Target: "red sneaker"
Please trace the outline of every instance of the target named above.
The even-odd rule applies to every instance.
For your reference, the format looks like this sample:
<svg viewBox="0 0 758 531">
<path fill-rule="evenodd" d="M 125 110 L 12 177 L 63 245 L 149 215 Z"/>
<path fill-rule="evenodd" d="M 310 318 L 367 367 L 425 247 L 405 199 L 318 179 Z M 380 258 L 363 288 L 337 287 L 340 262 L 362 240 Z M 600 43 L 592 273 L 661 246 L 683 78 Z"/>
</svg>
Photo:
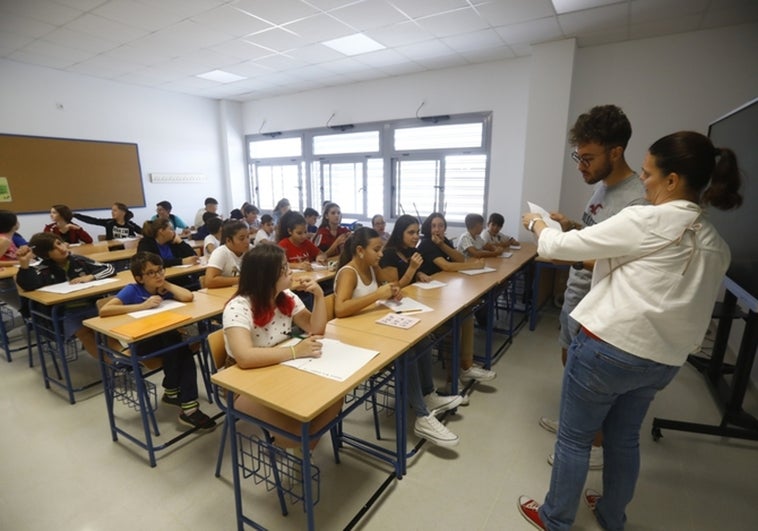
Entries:
<svg viewBox="0 0 758 531">
<path fill-rule="evenodd" d="M 518 503 L 519 511 L 526 520 L 538 529 L 546 531 L 546 529 L 539 516 L 538 512 L 540 505 L 534 500 L 526 496 L 520 496 Z"/>
<path fill-rule="evenodd" d="M 596 508 L 596 504 L 602 495 L 598 492 L 592 489 L 586 489 L 584 493 L 584 497 L 585 503 L 590 510 L 594 513 Z"/>
</svg>

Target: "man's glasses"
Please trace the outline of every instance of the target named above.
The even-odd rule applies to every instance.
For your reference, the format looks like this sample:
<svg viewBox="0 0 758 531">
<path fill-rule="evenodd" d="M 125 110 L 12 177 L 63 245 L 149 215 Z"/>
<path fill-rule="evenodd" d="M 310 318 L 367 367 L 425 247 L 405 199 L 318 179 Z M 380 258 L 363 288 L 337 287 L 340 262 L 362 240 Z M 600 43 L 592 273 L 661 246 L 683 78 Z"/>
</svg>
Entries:
<svg viewBox="0 0 758 531">
<path fill-rule="evenodd" d="M 161 276 L 165 274 L 165 268 L 161 267 L 161 268 L 155 270 L 145 271 L 143 275 L 150 278 L 154 278 L 158 276 Z"/>
<path fill-rule="evenodd" d="M 577 164 L 581 166 L 590 166 L 594 158 L 587 159 L 585 154 L 585 156 L 580 156 L 577 151 L 573 151 L 570 155 L 571 159 Z"/>
</svg>

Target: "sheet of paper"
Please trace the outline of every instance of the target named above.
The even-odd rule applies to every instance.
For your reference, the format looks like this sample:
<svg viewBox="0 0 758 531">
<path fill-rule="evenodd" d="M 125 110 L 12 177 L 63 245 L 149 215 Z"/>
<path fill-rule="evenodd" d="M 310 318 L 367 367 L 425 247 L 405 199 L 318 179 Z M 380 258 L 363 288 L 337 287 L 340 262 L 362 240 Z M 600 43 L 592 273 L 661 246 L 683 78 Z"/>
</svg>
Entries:
<svg viewBox="0 0 758 531">
<path fill-rule="evenodd" d="M 164 300 L 158 307 L 146 310 L 141 310 L 127 313 L 129 315 L 137 319 L 162 312 L 164 311 L 171 310 L 181 307 L 185 305 L 184 303 L 174 300 Z"/>
<path fill-rule="evenodd" d="M 419 322 L 420 322 L 420 319 L 406 315 L 398 314 L 390 312 L 382 318 L 375 321 L 378 323 L 404 329 L 410 328 Z"/>
<path fill-rule="evenodd" d="M 508 247 L 512 250 L 519 250 L 521 249 L 521 245 L 511 245 Z"/>
<path fill-rule="evenodd" d="M 65 294 L 87 289 L 93 287 L 117 281 L 119 279 L 113 278 L 108 278 L 84 283 L 73 284 L 66 282 L 41 287 L 37 291 L 54 293 L 59 294 Z"/>
<path fill-rule="evenodd" d="M 428 282 L 416 282 L 412 284 L 414 286 L 420 289 L 429 290 L 439 288 L 447 285 L 446 283 L 436 280 L 432 280 Z"/>
<path fill-rule="evenodd" d="M 461 270 L 460 273 L 462 273 L 471 276 L 477 275 L 485 273 L 495 272 L 497 270 L 494 268 L 490 268 L 492 267 L 485 266 L 485 267 L 478 269 Z"/>
<path fill-rule="evenodd" d="M 508 258 L 512 257 L 513 253 L 511 252 L 504 252 L 499 255 L 499 256 L 503 258 Z"/>
<path fill-rule="evenodd" d="M 527 201 L 529 208 L 531 213 L 539 214 L 548 227 L 557 229 L 562 231 L 560 224 L 556 221 L 550 218 L 550 214 L 545 209 L 538 205 L 534 203 Z"/>
<path fill-rule="evenodd" d="M 325 265 L 320 264 L 316 262 L 312 262 L 311 265 L 313 271 L 323 271 L 327 269 L 327 266 Z"/>
<path fill-rule="evenodd" d="M 380 352 L 349 345 L 333 339 L 325 338 L 321 340 L 323 346 L 321 358 L 301 358 L 284 362 L 282 364 L 327 378 L 339 381 L 345 380 L 376 356 Z"/>
<path fill-rule="evenodd" d="M 399 301 L 391 300 L 380 300 L 376 303 L 386 306 L 395 313 L 416 313 L 433 311 L 433 308 L 425 305 L 409 297 L 403 297 L 403 299 Z"/>
</svg>

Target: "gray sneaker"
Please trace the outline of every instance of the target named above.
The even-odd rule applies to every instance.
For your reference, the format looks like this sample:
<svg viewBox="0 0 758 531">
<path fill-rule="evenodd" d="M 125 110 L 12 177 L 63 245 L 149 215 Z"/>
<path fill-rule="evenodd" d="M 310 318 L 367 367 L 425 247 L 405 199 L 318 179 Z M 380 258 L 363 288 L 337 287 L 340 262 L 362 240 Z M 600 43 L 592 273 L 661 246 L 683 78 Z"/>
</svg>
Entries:
<svg viewBox="0 0 758 531">
<path fill-rule="evenodd" d="M 551 419 L 547 417 L 540 417 L 539 421 L 539 425 L 544 429 L 552 433 L 557 433 L 559 425 L 559 421 Z"/>
<path fill-rule="evenodd" d="M 420 438 L 425 439 L 431 443 L 440 446 L 450 447 L 457 446 L 459 442 L 459 436 L 448 430 L 446 426 L 441 423 L 435 416 L 431 414 L 425 417 L 418 417 L 415 422 L 414 427 L 414 434 Z"/>
<path fill-rule="evenodd" d="M 423 397 L 424 402 L 430 414 L 435 416 L 457 407 L 461 404 L 463 398 L 459 395 L 439 395 L 435 392 L 433 392 Z"/>
<path fill-rule="evenodd" d="M 493 380 L 497 376 L 496 372 L 474 365 L 466 370 L 460 369 L 460 380 L 464 383 L 474 380 L 481 382 Z"/>
</svg>

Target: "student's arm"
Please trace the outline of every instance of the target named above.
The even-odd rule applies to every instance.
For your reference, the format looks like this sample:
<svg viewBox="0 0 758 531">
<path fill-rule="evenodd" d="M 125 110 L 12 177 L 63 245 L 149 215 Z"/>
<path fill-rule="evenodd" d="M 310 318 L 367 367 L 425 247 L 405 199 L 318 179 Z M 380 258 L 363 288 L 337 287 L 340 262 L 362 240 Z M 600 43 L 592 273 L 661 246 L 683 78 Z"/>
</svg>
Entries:
<svg viewBox="0 0 758 531">
<path fill-rule="evenodd" d="M 339 275 L 339 281 L 335 281 L 335 303 L 334 308 L 336 317 L 347 317 L 359 312 L 364 308 L 374 303 L 378 300 L 388 299 L 396 296 L 399 292 L 399 288 L 390 284 L 385 284 L 379 287 L 376 291 L 358 298 L 353 298 L 353 293 L 358 281 L 357 272 L 352 269 L 342 269 Z"/>
<path fill-rule="evenodd" d="M 142 228 L 137 224 L 131 221 L 127 221 L 126 225 L 127 225 L 129 229 L 135 233 L 137 235 L 142 235 Z"/>
<path fill-rule="evenodd" d="M 323 291 L 320 285 L 314 279 L 305 279 L 296 287 L 300 291 L 304 291 L 312 294 L 314 298 L 313 311 L 311 312 L 305 309 L 297 313 L 293 318 L 296 325 L 309 334 L 323 335 L 324 334 L 327 321 L 325 300 Z"/>
<path fill-rule="evenodd" d="M 77 225 L 70 223 L 69 226 L 69 230 L 74 232 L 76 239 L 80 241 L 88 244 L 93 243 L 93 238 L 81 227 Z"/>
<path fill-rule="evenodd" d="M 20 250 L 17 254 L 17 256 L 19 263 L 19 270 L 16 276 L 16 282 L 21 288 L 27 291 L 32 291 L 46 285 L 46 284 L 36 268 L 31 267 L 30 265 L 33 255 L 31 248 L 27 247 Z"/>
<path fill-rule="evenodd" d="M 12 244 L 12 240 L 8 238 L 1 236 L 0 237 L 0 256 L 3 256 L 8 250 L 11 246 Z M 1 265 L 5 264 L 5 261 L 1 261 L 0 264 Z"/>
<path fill-rule="evenodd" d="M 194 300 L 194 293 L 191 291 L 185 288 L 169 282 L 165 282 L 163 291 L 161 289 L 161 294 L 168 292 L 172 294 L 174 299 L 180 302 L 190 302 Z"/>
<path fill-rule="evenodd" d="M 97 218 L 90 216 L 77 213 L 73 213 L 73 218 L 86 223 L 94 225 L 106 227 L 110 219 Z"/>
<path fill-rule="evenodd" d="M 144 300 L 142 303 L 134 304 L 124 304 L 122 300 L 115 296 L 99 309 L 99 316 L 104 317 L 119 315 L 142 310 L 152 309 L 158 307 L 161 303 L 163 299 L 160 295 L 153 295 Z"/>
<path fill-rule="evenodd" d="M 90 259 L 85 256 L 77 256 L 73 255 L 69 260 L 74 260 L 81 261 L 83 268 L 88 274 L 70 279 L 71 284 L 85 283 L 110 277 L 116 274 L 115 268 L 110 263 L 101 263 Z"/>
<path fill-rule="evenodd" d="M 432 236 L 431 241 L 446 255 L 454 262 L 465 262 L 465 256 L 460 252 L 448 244 L 446 240 L 438 236 Z"/>
<path fill-rule="evenodd" d="M 433 260 L 434 264 L 442 270 L 448 272 L 455 272 L 472 269 L 481 269 L 484 265 L 484 260 L 480 258 L 464 262 L 449 262 L 442 257 L 438 257 Z"/>
<path fill-rule="evenodd" d="M 309 336 L 292 347 L 255 347 L 249 330 L 236 326 L 224 328 L 225 339 L 239 367 L 243 369 L 251 369 L 275 365 L 294 358 L 315 357 L 321 357 L 321 344 L 318 340 L 321 336 Z"/>
<path fill-rule="evenodd" d="M 475 247 L 476 246 L 472 246 L 466 249 L 466 253 L 470 256 L 474 258 L 480 258 L 495 257 L 500 255 L 502 251 L 498 250 L 480 250 Z"/>
<path fill-rule="evenodd" d="M 222 275 L 222 270 L 218 269 L 219 268 L 209 266 L 206 270 L 205 275 L 205 286 L 208 288 L 219 288 L 237 285 L 239 284 L 239 276 L 231 277 Z"/>
</svg>

